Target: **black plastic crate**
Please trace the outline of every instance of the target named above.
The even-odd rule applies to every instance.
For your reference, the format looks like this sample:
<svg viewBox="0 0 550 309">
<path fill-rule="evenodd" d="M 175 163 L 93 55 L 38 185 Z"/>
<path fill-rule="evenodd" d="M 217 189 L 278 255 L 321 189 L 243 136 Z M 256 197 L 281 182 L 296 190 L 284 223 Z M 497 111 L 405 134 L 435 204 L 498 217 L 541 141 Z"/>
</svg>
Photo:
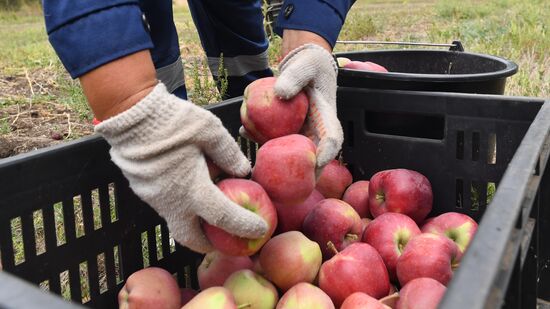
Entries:
<svg viewBox="0 0 550 309">
<path fill-rule="evenodd" d="M 550 226 L 550 172 L 547 164 L 550 151 L 550 105 L 541 99 L 501 96 L 341 88 L 338 93 L 339 111 L 345 134 L 343 154 L 356 180 L 369 178 L 378 170 L 401 167 L 418 170 L 431 180 L 434 191 L 434 214 L 452 210 L 469 214 L 480 222 L 477 235 L 450 285 L 442 304 L 442 308 L 533 308 L 538 301 L 550 300 L 549 244 Z M 64 303 L 67 308 L 85 301 L 85 306 L 99 308 L 117 308 L 116 296 L 128 275 L 146 265 L 158 265 L 176 274 L 181 286 L 197 287 L 195 270 L 202 257 L 180 246 L 172 246 L 164 223 L 151 209 L 134 195 L 117 167 L 109 160 L 108 145 L 97 135 L 0 161 L 0 252 L 6 272 L 0 274 L 0 308 L 60 308 L 59 297 L 40 292 L 36 286 L 40 284 L 55 293 L 69 295 L 74 303 Z M 232 99 L 210 107 L 234 136 L 238 136 L 240 99 Z M 256 145 L 238 138 L 243 151 L 254 161 Z M 499 188 L 489 206 L 486 199 L 493 184 Z M 83 217 L 83 227 L 75 224 L 75 216 Z M 34 284 L 25 284 L 14 277 L 22 278 Z"/>
</svg>

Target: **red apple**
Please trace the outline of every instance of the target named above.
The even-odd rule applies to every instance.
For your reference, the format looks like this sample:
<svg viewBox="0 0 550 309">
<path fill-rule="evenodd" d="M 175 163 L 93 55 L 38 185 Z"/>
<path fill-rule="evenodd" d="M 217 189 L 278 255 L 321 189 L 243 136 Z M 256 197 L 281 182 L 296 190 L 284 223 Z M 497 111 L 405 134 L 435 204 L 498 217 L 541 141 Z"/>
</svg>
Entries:
<svg viewBox="0 0 550 309">
<path fill-rule="evenodd" d="M 327 294 L 317 287 L 309 283 L 302 282 L 297 284 L 288 290 L 281 298 L 276 307 L 276 309 L 313 309 L 311 308 L 320 309 L 336 309 L 330 298 Z"/>
<path fill-rule="evenodd" d="M 409 240 L 415 236 L 421 233 L 420 229 L 412 219 L 405 215 L 398 213 L 384 213 L 369 223 L 363 235 L 362 241 L 367 243 L 374 247 L 380 254 L 388 270 L 390 280 L 395 281 L 397 278 L 395 271 L 396 263 L 399 257 L 402 253 Z"/>
<path fill-rule="evenodd" d="M 338 160 L 332 160 L 325 166 L 323 168 L 315 187 L 325 198 L 332 198 L 341 199 L 347 187 L 352 184 L 353 179 L 351 174 L 344 164 Z"/>
<path fill-rule="evenodd" d="M 307 95 L 302 91 L 292 98 L 288 100 L 284 100 L 274 95 L 274 86 L 276 81 L 276 77 L 266 77 L 255 80 L 245 88 L 244 93 L 243 100 L 240 111 L 242 124 L 252 139 L 261 144 L 266 142 L 271 139 L 297 133 L 300 131 L 306 117 L 309 105 L 309 101 Z"/>
<path fill-rule="evenodd" d="M 199 293 L 198 291 L 191 288 L 182 288 L 180 289 L 181 297 L 181 306 L 185 305 Z"/>
<path fill-rule="evenodd" d="M 244 269 L 233 273 L 232 275 L 228 277 L 223 286 L 228 289 L 232 294 L 236 304 L 240 308 L 271 309 L 275 307 L 279 299 L 277 290 L 273 284 L 261 276 L 248 269 Z"/>
<path fill-rule="evenodd" d="M 299 231 L 290 231 L 278 235 L 269 240 L 260 251 L 260 263 L 266 278 L 272 282 L 280 289 L 284 292 L 300 282 L 307 282 L 312 283 L 316 277 L 322 262 L 322 254 L 319 245 L 315 242 L 310 240 Z"/>
<path fill-rule="evenodd" d="M 371 213 L 375 218 L 385 212 L 395 212 L 409 215 L 418 225 L 425 219 L 432 209 L 433 197 L 431 184 L 425 176 L 415 171 L 406 169 L 392 169 L 378 172 L 371 177 L 369 187 L 369 208 Z"/>
<path fill-rule="evenodd" d="M 456 258 L 456 262 L 459 263 L 468 247 L 477 230 L 478 224 L 472 218 L 467 215 L 455 212 L 448 212 L 431 219 L 422 226 L 422 232 L 427 233 L 431 233 L 446 236 L 457 244 L 458 248 L 458 254 Z"/>
<path fill-rule="evenodd" d="M 295 134 L 273 139 L 269 141 L 260 147 L 257 153 L 255 165 L 252 171 L 252 179 L 260 184 L 265 190 L 273 201 L 288 205 L 298 204 L 304 202 L 311 194 L 315 187 L 316 147 L 312 141 L 303 135 Z"/>
<path fill-rule="evenodd" d="M 372 222 L 372 219 L 368 218 L 361 218 L 361 236 L 360 238 L 362 239 L 367 226 Z"/>
<path fill-rule="evenodd" d="M 340 309 L 391 309 L 391 308 L 383 304 L 377 299 L 372 297 L 365 293 L 359 292 L 355 292 L 347 297 L 341 305 Z"/>
<path fill-rule="evenodd" d="M 260 261 L 260 255 L 261 249 L 260 251 L 253 255 L 251 257 L 253 264 L 253 266 L 251 270 L 258 274 L 264 276 L 265 278 L 265 274 L 261 266 Z"/>
<path fill-rule="evenodd" d="M 249 256 L 257 252 L 272 235 L 277 225 L 277 216 L 276 211 L 269 197 L 263 188 L 257 183 L 253 181 L 244 179 L 226 179 L 219 182 L 217 185 L 222 192 L 231 200 L 237 204 L 257 214 L 267 222 L 269 228 L 265 235 L 258 239 L 248 239 L 239 237 L 231 234 L 213 225 L 203 222 L 203 229 L 207 237 L 215 248 L 226 255 L 243 256 Z"/>
<path fill-rule="evenodd" d="M 212 287 L 202 291 L 181 308 L 182 309 L 237 309 L 234 298 L 229 290 L 223 287 Z M 163 308 L 158 306 L 147 307 L 150 308 Z"/>
<path fill-rule="evenodd" d="M 126 281 L 125 284 L 119 292 L 118 297 L 119 308 L 137 309 L 154 308 L 180 309 L 181 305 L 181 296 L 179 287 L 173 276 L 167 271 L 161 268 L 155 267 L 150 267 L 136 271 L 131 274 Z"/>
<path fill-rule="evenodd" d="M 317 242 L 321 248 L 325 260 L 333 256 L 335 252 L 327 245 L 330 241 L 338 251 L 342 250 L 349 245 L 360 240 L 362 228 L 361 223 L 361 219 L 354 209 L 349 204 L 337 199 L 326 199 L 319 202 L 314 209 L 310 211 L 304 220 L 302 230 L 308 238 Z"/>
<path fill-rule="evenodd" d="M 453 268 L 458 249 L 455 243 L 443 236 L 429 233 L 423 233 L 412 238 L 408 243 L 400 257 L 398 259 L 396 265 L 396 271 L 399 282 L 402 286 L 406 285 L 411 280 L 422 277 L 428 277 L 436 280 L 445 285 L 451 280 L 453 273 Z"/>
<path fill-rule="evenodd" d="M 366 61 L 351 61 L 347 63 L 345 63 L 344 68 L 349 69 L 380 72 L 388 72 L 388 70 L 384 67 L 378 64 L 372 62 Z"/>
<path fill-rule="evenodd" d="M 357 212 L 361 218 L 371 218 L 368 202 L 369 194 L 369 181 L 363 180 L 352 183 L 343 194 L 342 200 L 346 202 L 352 206 Z"/>
<path fill-rule="evenodd" d="M 437 309 L 439 303 L 442 299 L 447 288 L 435 279 L 422 277 L 409 281 L 401 290 L 399 299 L 397 302 L 397 309 Z"/>
<path fill-rule="evenodd" d="M 287 205 L 275 202 L 273 203 L 277 211 L 278 223 L 276 233 L 281 233 L 294 230 L 299 230 L 302 228 L 302 224 L 306 216 L 317 204 L 319 202 L 324 199 L 324 196 L 316 190 L 313 190 L 309 197 L 303 202 L 295 205 Z"/>
<path fill-rule="evenodd" d="M 253 263 L 250 257 L 246 256 L 232 256 L 226 255 L 218 251 L 213 251 L 206 254 L 203 259 L 197 270 L 197 275 L 199 287 L 203 290 L 213 286 L 222 286 L 226 279 L 235 271 L 243 269 L 253 269 Z"/>
<path fill-rule="evenodd" d="M 373 247 L 368 244 L 360 242 L 352 244 L 327 261 L 322 264 L 319 275 L 319 286 L 323 291 L 329 295 L 336 306 L 340 306 L 347 297 L 356 292 L 362 292 L 378 299 L 388 295 L 390 288 L 388 273 L 383 261 L 378 252 Z"/>
</svg>

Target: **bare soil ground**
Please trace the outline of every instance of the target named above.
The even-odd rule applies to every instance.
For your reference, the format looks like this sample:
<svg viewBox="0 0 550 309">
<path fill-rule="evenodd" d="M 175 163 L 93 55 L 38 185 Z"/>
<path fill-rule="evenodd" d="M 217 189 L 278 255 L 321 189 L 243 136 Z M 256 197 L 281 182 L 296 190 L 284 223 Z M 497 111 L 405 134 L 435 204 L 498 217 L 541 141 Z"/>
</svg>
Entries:
<svg viewBox="0 0 550 309">
<path fill-rule="evenodd" d="M 93 127 L 88 118 L 81 116 L 77 110 L 66 104 L 58 103 L 55 99 L 58 88 L 57 83 L 51 77 L 51 72 L 47 69 L 39 69 L 34 71 L 13 75 L 4 76 L 0 74 L 0 93 L 4 103 L 0 107 L 0 158 L 7 157 L 60 143 L 66 140 L 80 137 L 93 133 Z M 35 102 L 34 97 L 41 98 Z"/>
</svg>

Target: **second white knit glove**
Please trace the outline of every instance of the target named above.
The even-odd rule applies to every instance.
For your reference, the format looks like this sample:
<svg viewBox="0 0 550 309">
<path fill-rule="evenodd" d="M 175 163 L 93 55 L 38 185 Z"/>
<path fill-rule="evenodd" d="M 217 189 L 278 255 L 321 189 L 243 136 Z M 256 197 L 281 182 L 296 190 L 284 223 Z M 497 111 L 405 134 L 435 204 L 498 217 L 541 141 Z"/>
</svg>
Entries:
<svg viewBox="0 0 550 309">
<path fill-rule="evenodd" d="M 338 155 L 343 142 L 343 133 L 341 125 L 337 117 L 336 101 L 337 77 L 338 67 L 332 56 L 326 49 L 314 44 L 305 44 L 291 51 L 279 64 L 279 75 L 274 89 L 275 95 L 287 99 L 293 97 L 300 91 L 304 89 L 308 95 L 310 102 L 308 114 L 302 133 L 312 139 L 317 146 L 317 167 L 323 167 Z"/>
</svg>

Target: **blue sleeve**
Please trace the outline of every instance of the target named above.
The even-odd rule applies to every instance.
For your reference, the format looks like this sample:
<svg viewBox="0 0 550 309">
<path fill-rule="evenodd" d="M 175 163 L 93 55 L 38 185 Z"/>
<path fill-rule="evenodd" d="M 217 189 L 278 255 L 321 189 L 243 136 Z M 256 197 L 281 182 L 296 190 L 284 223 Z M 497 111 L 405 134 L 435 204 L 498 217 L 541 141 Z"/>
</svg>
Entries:
<svg viewBox="0 0 550 309">
<path fill-rule="evenodd" d="M 65 67 L 72 77 L 76 78 L 104 64 L 124 56 L 146 49 L 152 48 L 153 44 L 142 20 L 142 14 L 137 0 L 132 1 L 126 0 L 44 0 L 43 3 L 46 28 L 50 42 Z"/>
<path fill-rule="evenodd" d="M 276 22 L 275 31 L 281 37 L 284 29 L 305 30 L 315 33 L 321 36 L 334 47 L 338 36 L 344 23 L 347 14 L 355 0 L 286 0 L 281 8 Z"/>
</svg>

